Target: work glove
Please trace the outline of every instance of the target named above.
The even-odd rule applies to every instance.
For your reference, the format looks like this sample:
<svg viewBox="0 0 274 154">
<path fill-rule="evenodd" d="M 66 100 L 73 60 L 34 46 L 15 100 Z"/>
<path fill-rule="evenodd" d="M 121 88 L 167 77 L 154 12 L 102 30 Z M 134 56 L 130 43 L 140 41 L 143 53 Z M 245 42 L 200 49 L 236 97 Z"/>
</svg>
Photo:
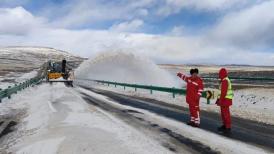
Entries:
<svg viewBox="0 0 274 154">
<path fill-rule="evenodd" d="M 183 75 L 183 74 L 179 72 L 178 71 L 177 76 L 181 78 Z"/>
</svg>

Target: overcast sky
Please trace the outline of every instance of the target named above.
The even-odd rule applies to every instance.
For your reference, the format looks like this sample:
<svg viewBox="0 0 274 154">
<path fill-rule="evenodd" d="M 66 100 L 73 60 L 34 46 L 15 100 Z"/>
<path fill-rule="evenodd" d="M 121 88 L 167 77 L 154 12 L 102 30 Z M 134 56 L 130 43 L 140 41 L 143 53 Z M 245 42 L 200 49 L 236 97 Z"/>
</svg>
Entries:
<svg viewBox="0 0 274 154">
<path fill-rule="evenodd" d="M 0 46 L 24 45 L 31 46 L 47 46 L 68 51 L 76 55 L 87 57 L 91 57 L 99 52 L 106 51 L 113 51 L 122 49 L 150 57 L 157 63 L 170 63 L 177 64 L 181 63 L 240 64 L 267 65 L 274 65 L 274 0 L 38 0 L 0 0 Z"/>
</svg>

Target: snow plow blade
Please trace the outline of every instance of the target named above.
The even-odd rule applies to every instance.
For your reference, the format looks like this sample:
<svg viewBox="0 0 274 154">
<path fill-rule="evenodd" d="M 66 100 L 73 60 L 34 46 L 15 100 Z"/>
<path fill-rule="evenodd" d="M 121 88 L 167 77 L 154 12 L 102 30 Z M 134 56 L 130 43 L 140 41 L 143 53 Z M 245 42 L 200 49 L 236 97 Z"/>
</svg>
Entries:
<svg viewBox="0 0 274 154">
<path fill-rule="evenodd" d="M 59 82 L 63 83 L 68 87 L 73 87 L 73 80 L 48 80 L 47 82 L 51 83 L 50 84 Z"/>
<path fill-rule="evenodd" d="M 73 83 L 73 80 L 58 80 L 60 81 L 56 80 L 52 80 L 54 81 L 49 80 L 48 82 L 69 82 Z"/>
</svg>

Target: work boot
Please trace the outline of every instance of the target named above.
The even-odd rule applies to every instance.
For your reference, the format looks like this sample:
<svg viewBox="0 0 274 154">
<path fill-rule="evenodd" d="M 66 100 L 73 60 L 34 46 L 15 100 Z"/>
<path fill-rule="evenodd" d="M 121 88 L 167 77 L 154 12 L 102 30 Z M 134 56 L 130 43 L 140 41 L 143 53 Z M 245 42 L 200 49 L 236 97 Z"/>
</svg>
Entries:
<svg viewBox="0 0 274 154">
<path fill-rule="evenodd" d="M 191 121 L 186 123 L 188 124 L 186 125 L 190 125 L 190 126 L 199 128 L 200 126 L 200 125 Z"/>
<path fill-rule="evenodd" d="M 194 124 L 190 126 L 195 127 L 199 128 L 200 126 L 200 124 L 194 123 L 192 123 Z"/>
<path fill-rule="evenodd" d="M 222 132 L 226 129 L 225 126 L 225 125 L 220 126 L 222 127 L 218 127 L 218 131 L 221 132 Z"/>
<path fill-rule="evenodd" d="M 226 129 L 222 132 L 225 134 L 230 134 L 231 132 L 231 128 L 224 128 Z"/>
<path fill-rule="evenodd" d="M 187 125 L 193 126 L 192 125 L 195 123 L 191 121 L 190 121 L 186 123 L 188 124 Z"/>
</svg>

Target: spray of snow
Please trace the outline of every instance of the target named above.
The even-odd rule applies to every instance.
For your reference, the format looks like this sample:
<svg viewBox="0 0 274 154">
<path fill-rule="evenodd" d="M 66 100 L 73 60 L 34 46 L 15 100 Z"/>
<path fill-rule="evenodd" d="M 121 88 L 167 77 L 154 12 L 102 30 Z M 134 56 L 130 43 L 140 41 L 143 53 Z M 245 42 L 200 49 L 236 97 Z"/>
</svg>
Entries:
<svg viewBox="0 0 274 154">
<path fill-rule="evenodd" d="M 19 83 L 26 81 L 37 76 L 38 72 L 35 70 L 33 71 L 32 71 L 28 73 L 23 74 L 23 75 L 18 78 L 15 79 L 16 82 Z"/>
<path fill-rule="evenodd" d="M 116 51 L 114 52 L 105 52 L 100 54 L 96 57 L 88 60 L 83 63 L 76 72 L 76 79 L 86 79 L 103 80 L 120 82 L 127 83 L 132 83 L 150 85 L 164 86 L 173 87 L 180 87 L 178 80 L 168 72 L 160 68 L 154 63 L 146 57 L 123 51 Z"/>
</svg>

